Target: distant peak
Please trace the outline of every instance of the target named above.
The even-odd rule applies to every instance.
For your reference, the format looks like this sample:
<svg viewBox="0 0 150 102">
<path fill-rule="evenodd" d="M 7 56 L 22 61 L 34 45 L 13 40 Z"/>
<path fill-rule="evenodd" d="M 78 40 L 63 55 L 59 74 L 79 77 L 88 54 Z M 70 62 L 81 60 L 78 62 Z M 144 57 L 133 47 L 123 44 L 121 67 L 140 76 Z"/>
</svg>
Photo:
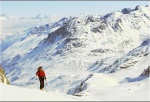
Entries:
<svg viewBox="0 0 150 102">
<path fill-rule="evenodd" d="M 146 5 L 145 7 L 150 7 L 150 5 Z"/>
<path fill-rule="evenodd" d="M 36 16 L 32 18 L 37 19 L 45 19 L 50 17 L 51 16 L 40 14 L 39 14 Z"/>
<path fill-rule="evenodd" d="M 129 8 L 125 8 L 121 10 L 121 13 L 126 14 L 128 14 L 133 10 Z"/>
<path fill-rule="evenodd" d="M 138 9 L 142 6 L 138 5 L 135 7 L 135 10 L 140 10 Z"/>
<path fill-rule="evenodd" d="M 7 17 L 7 14 L 5 13 L 1 14 L 0 16 Z"/>
</svg>

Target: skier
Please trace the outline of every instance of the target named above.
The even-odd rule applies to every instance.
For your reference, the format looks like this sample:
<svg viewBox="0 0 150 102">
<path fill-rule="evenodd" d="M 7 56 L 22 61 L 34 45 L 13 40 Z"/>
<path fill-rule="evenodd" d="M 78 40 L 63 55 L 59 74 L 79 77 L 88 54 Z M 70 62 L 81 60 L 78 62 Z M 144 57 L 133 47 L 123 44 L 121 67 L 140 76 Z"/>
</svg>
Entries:
<svg viewBox="0 0 150 102">
<path fill-rule="evenodd" d="M 40 84 L 40 89 L 43 90 L 44 90 L 44 78 L 46 81 L 46 76 L 44 70 L 43 71 L 42 66 L 39 66 L 37 72 L 36 71 L 36 76 L 40 77 L 39 78 Z"/>
</svg>

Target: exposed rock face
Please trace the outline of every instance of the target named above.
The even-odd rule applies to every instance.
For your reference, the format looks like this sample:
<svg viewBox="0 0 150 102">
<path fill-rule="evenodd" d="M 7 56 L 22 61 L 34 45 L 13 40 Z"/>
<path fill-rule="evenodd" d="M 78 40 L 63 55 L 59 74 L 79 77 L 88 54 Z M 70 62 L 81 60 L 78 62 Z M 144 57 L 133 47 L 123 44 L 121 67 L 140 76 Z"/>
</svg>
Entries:
<svg viewBox="0 0 150 102">
<path fill-rule="evenodd" d="M 148 68 L 144 70 L 140 76 L 149 76 L 150 74 L 150 65 Z"/>
<path fill-rule="evenodd" d="M 0 82 L 7 84 L 11 84 L 10 83 L 6 77 L 5 73 L 1 66 L 0 67 Z"/>
</svg>

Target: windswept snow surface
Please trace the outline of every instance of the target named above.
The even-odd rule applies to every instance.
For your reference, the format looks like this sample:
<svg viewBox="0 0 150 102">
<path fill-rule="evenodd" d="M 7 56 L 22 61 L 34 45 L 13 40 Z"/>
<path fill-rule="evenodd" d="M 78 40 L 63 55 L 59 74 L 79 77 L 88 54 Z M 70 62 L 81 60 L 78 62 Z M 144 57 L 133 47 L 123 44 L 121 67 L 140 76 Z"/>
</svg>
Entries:
<svg viewBox="0 0 150 102">
<path fill-rule="evenodd" d="M 131 83 L 127 83 L 119 85 L 118 84 L 114 79 L 110 78 L 109 78 L 105 75 L 100 75 L 96 74 L 93 79 L 90 80 L 91 82 L 90 88 L 80 93 L 78 93 L 78 96 L 74 96 L 68 95 L 64 93 L 56 92 L 49 92 L 41 91 L 37 89 L 33 89 L 23 88 L 15 86 L 8 85 L 0 83 L 0 101 L 149 101 L 150 99 L 149 83 L 149 79 L 146 79 L 142 81 L 139 81 Z M 97 79 L 98 78 L 102 79 L 99 77 L 102 76 L 103 80 L 102 81 Z M 110 86 L 111 84 L 111 87 L 103 88 L 109 85 Z M 95 80 L 96 78 L 96 82 Z M 104 80 L 104 84 L 103 82 Z M 98 82 L 100 83 L 97 83 Z"/>
<path fill-rule="evenodd" d="M 0 101 L 63 101 L 61 100 L 66 101 L 77 101 L 78 99 L 78 98 L 73 96 L 67 95 L 61 93 L 53 92 L 47 92 L 35 89 L 22 88 L 14 86 L 4 84 L 0 83 Z"/>
<path fill-rule="evenodd" d="M 150 78 L 146 79 L 142 81 L 137 81 L 135 82 L 122 84 L 111 87 L 106 88 L 102 89 L 98 89 L 97 87 L 95 88 L 88 88 L 84 91 L 80 93 L 79 93 L 76 95 L 83 97 L 81 98 L 89 101 L 150 101 L 150 89 L 149 87 L 150 83 L 149 79 Z M 95 84 L 98 84 L 93 81 L 93 84 L 97 85 Z M 98 87 L 101 88 L 101 86 Z"/>
</svg>

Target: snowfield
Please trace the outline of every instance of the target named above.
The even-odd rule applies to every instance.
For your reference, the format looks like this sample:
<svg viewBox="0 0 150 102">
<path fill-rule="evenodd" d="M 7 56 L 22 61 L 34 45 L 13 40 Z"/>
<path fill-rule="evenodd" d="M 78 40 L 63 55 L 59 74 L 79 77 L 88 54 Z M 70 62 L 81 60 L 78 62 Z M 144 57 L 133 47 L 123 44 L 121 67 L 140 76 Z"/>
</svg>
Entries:
<svg viewBox="0 0 150 102">
<path fill-rule="evenodd" d="M 101 75 L 96 74 L 96 76 L 92 79 L 90 87 L 88 90 L 82 92 L 75 96 L 68 95 L 64 93 L 56 92 L 49 92 L 41 91 L 37 89 L 22 88 L 20 87 L 9 85 L 4 84 L 0 83 L 0 101 L 149 101 L 150 99 L 149 79 L 146 79 L 142 81 L 133 82 L 131 83 L 127 83 L 119 85 L 111 78 L 110 77 L 109 82 L 107 78 L 109 77 L 105 77 L 107 75 Z M 102 78 L 107 80 L 99 80 L 99 84 L 97 79 L 101 77 L 97 77 L 100 76 L 104 76 Z M 112 87 L 102 88 L 108 86 L 108 82 Z M 95 82 L 94 79 L 96 79 L 97 80 Z M 105 81 L 104 83 L 102 82 Z M 111 83 L 112 82 L 114 83 Z"/>
<path fill-rule="evenodd" d="M 61 100 L 66 101 L 72 101 L 79 100 L 76 97 L 63 94 L 59 93 L 41 91 L 36 89 L 21 88 L 19 87 L 8 85 L 0 83 L 1 92 L 0 95 L 1 93 L 0 97 L 0 101 L 63 101 Z"/>
</svg>

